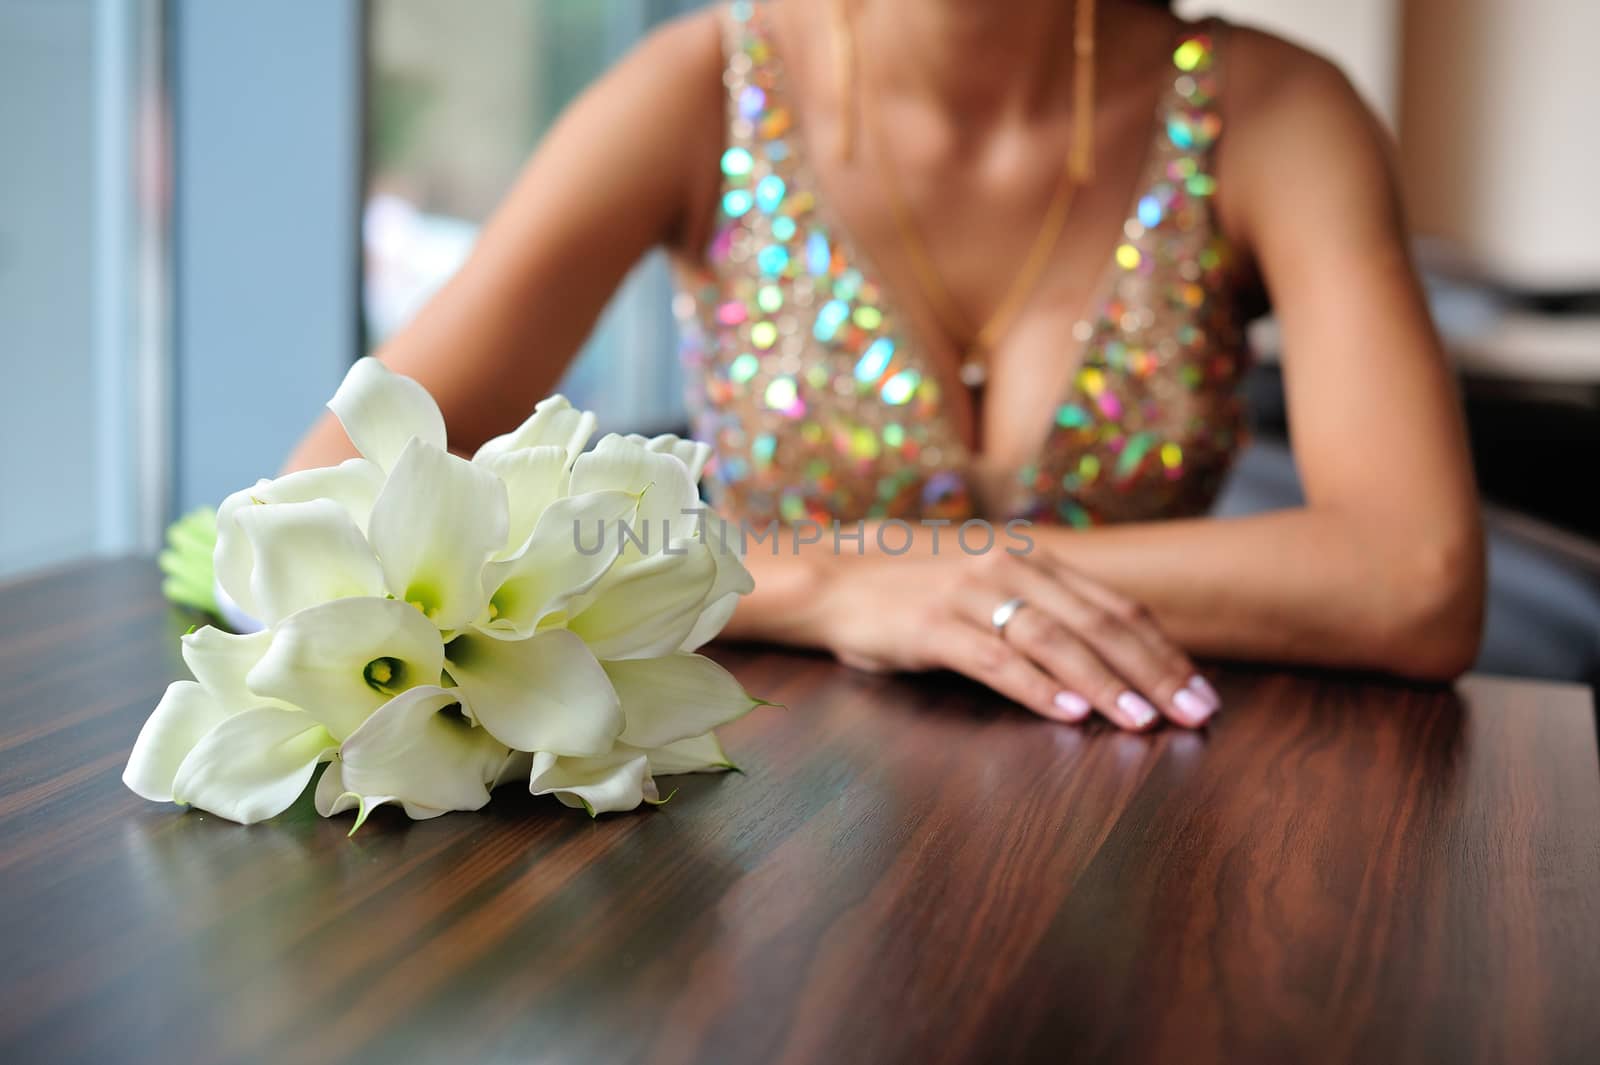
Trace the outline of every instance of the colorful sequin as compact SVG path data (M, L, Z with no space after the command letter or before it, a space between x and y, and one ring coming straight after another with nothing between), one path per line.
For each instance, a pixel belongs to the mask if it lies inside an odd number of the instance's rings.
M706 480L714 503L728 513L758 520L967 517L977 512L968 474L973 462L943 405L938 379L897 324L894 308L849 240L818 201L817 184L805 164L760 5L735 0L728 23L729 128L720 209L704 266L678 263L679 312L696 434L715 449ZM1244 433L1238 383L1247 361L1232 286L1232 257L1212 218L1212 150L1219 137L1214 29L1208 26L1186 33L1172 53L1174 76L1155 123L1149 162L1108 266L1104 298L1063 347L1081 361L1039 453L990 504L991 516L1020 516L1076 526L1200 513L1209 506Z

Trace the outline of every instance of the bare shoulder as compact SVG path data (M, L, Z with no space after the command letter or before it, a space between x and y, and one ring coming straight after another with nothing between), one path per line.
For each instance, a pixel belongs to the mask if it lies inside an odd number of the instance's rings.
M1321 124L1344 121L1366 124L1373 120L1369 110L1343 71L1330 59L1276 35L1248 27L1233 26L1227 38L1225 102L1232 130L1246 130L1261 124L1308 119Z
M1228 228L1248 233L1257 216L1293 194L1307 204L1321 200L1326 207L1360 200L1382 213L1393 200L1392 138L1339 67L1324 56L1266 32L1236 25L1230 28L1222 97L1226 131L1218 150L1219 204Z
M712 4L667 20L651 31L636 49L632 61L652 68L664 78L702 87L708 74L713 85L719 85L723 61L722 48L724 10L721 4Z
M635 99L640 111L668 117L685 114L707 119L715 126L721 115L723 53L721 5L713 5L668 20L651 31L603 80L622 84L634 93L649 94Z
M588 112L615 116L615 121L590 125L594 134L626 138L637 147L639 164L650 170L655 193L671 193L675 201L671 211L676 220L664 238L673 246L693 246L709 219L717 185L717 161L724 137L723 34L724 6L717 4L682 15L656 26L636 47L589 90Z
M685 135L692 137L697 131L719 133L722 114L722 66L721 9L713 6L678 17L656 27L585 90L569 113L586 132L652 143L667 143L681 156Z

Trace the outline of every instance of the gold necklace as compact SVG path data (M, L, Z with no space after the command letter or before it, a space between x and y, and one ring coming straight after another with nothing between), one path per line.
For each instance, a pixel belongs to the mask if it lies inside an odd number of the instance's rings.
M901 189L899 179L874 113L862 100L862 114L880 150L879 173L892 218L913 274L941 328L961 349L958 379L971 390L981 389L987 381L990 355L1034 290L1050 260L1069 213L1077 186L1092 177L1094 57L1094 0L1077 0L1075 7L1074 49L1075 55L1073 138L1066 165L1032 246L1007 291L992 313L976 328L950 292L922 238ZM854 143L854 95L855 38L848 0L835 0L835 59L842 78L841 120L838 149L841 159L850 159ZM972 338L963 345L959 338Z

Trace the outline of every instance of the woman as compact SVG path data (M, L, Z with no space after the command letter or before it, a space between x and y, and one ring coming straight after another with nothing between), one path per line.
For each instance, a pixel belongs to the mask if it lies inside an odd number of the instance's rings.
M821 647L862 669L956 669L1047 718L1077 722L1095 711L1124 729L1202 725L1220 705L1189 654L1367 668L1442 680L1463 671L1476 653L1483 593L1481 532L1452 382L1410 264L1382 135L1345 80L1331 65L1275 38L1220 23L1183 24L1160 5L1120 0L854 0L752 4L739 0L664 27L574 104L535 155L463 270L381 355L434 393L457 443L473 444L512 426L552 387L618 281L647 248L665 244L676 262L698 432L713 445L712 500L733 519L912 520L913 544L820 545L747 559L758 585L726 630L730 635ZM1306 506L1232 521L1204 517L1243 434L1236 390L1244 366L1243 321L1256 291L1269 294L1281 326L1290 417ZM1030 553L958 551L943 520L1033 518ZM330 416L300 445L291 467L330 464L353 452Z

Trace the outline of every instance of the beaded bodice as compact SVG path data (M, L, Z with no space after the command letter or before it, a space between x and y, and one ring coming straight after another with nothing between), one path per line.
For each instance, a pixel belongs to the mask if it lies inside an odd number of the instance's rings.
M1172 52L1173 78L1159 105L1146 164L1088 317L1076 323L1068 357L1077 365L1037 457L1008 476L993 513L979 513L975 460L954 428L938 374L896 315L895 304L824 203L806 161L761 6L736 0L727 12L728 129L720 201L704 265L677 264L678 312L695 434L714 448L706 480L713 504L729 516L757 520L1018 517L1078 525L1187 516L1209 508L1245 432L1238 384L1247 362L1229 249L1213 219L1212 151L1218 137L1216 26L1191 26Z

